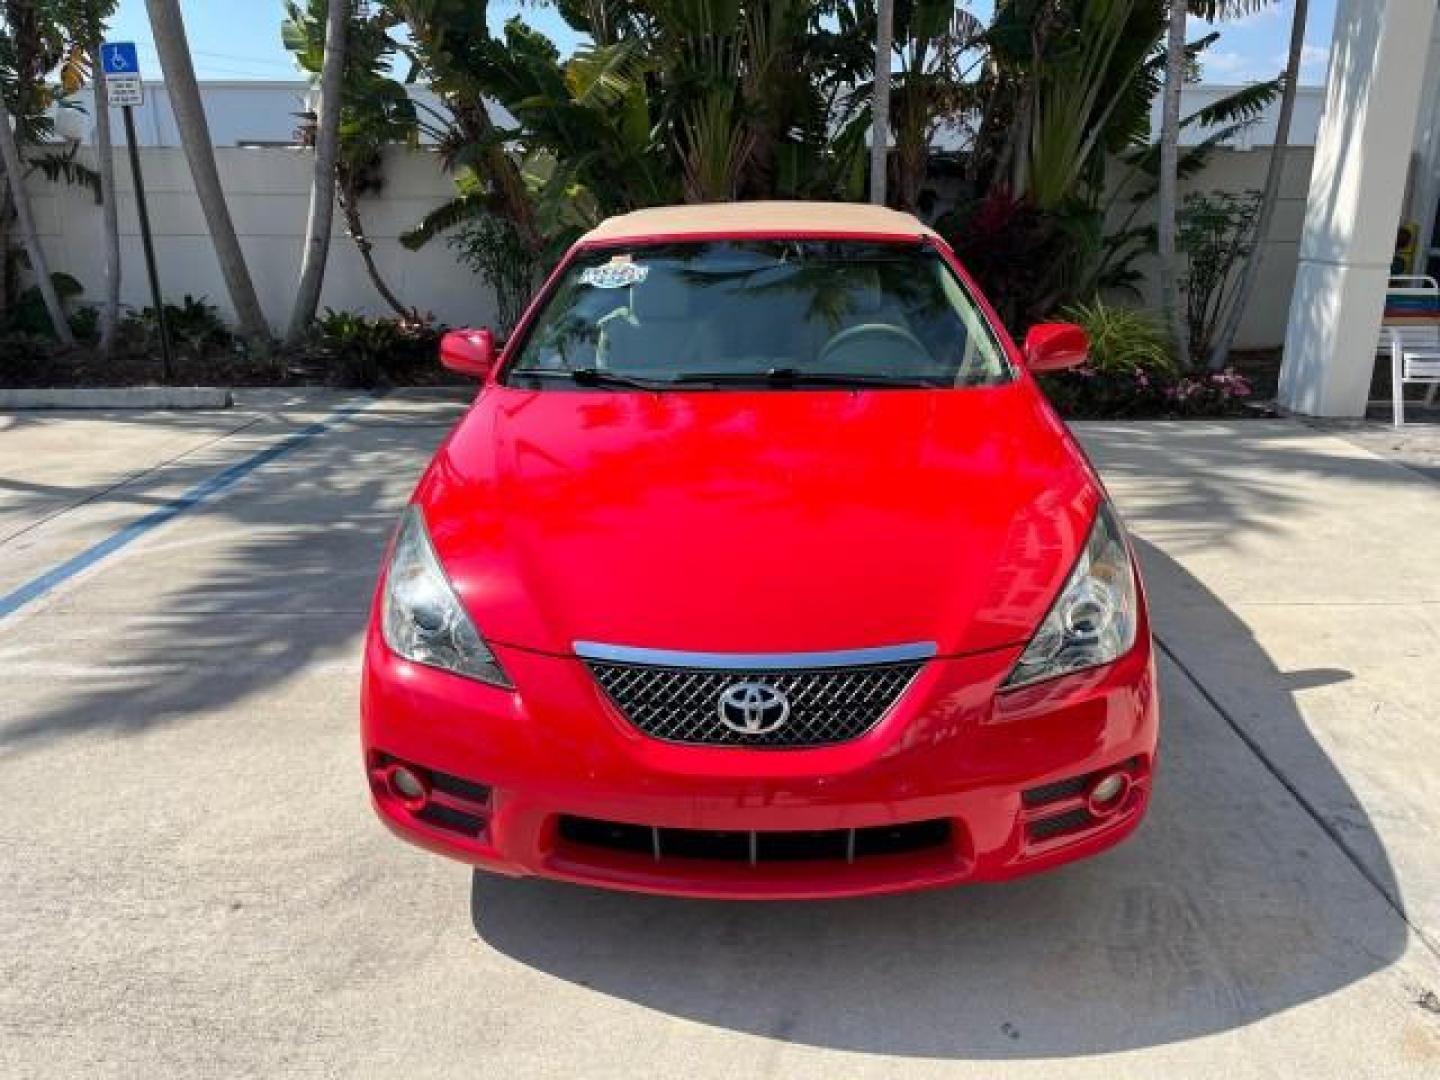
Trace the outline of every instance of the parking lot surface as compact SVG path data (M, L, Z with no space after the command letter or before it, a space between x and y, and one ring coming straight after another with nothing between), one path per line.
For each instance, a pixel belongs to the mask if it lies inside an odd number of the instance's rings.
M454 395L399 394L380 399L261 392L242 395L237 409L211 414L0 414L0 1019L0 1077L462 1076L907 1077L911 1076L1434 1077L1440 1074L1440 752L1433 704L1440 689L1440 562L1420 541L1440 535L1440 486L1337 436L1285 422L1087 425L1081 434L1133 529L1145 566L1163 662L1163 758L1152 815L1132 841L1099 859L1026 881L889 898L821 904L688 902L492 878L399 844L371 816L357 747L358 647L386 533L426 460L465 404Z

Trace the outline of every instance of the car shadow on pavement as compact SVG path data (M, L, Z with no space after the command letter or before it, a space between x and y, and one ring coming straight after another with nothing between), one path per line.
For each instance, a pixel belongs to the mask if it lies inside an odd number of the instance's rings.
M1407 927L1393 907L1400 895L1382 844L1344 778L1314 742L1290 694L1297 688L1346 677L1345 671L1281 672L1267 659L1243 622L1159 549L1140 544L1156 605L1182 589L1186 605L1207 605L1205 626L1253 658L1243 670L1269 737L1310 752L1297 796L1162 649L1162 761L1150 817L1132 840L1106 855L1050 874L1009 883L855 901L728 903L658 898L475 873L471 917L482 944L554 977L679 1018L788 1042L876 1054L985 1059L1064 1057L1144 1048L1236 1028L1334 993L1396 961L1407 945ZM1350 807L1343 850L1305 807Z

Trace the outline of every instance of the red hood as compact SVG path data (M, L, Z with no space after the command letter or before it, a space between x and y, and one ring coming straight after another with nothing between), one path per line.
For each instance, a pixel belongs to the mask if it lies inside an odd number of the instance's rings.
M1045 612L1083 544L1099 495L1084 461L1029 384L1008 387L957 391L608 393L490 389L483 394L433 463L419 494L439 557L484 636L498 643L567 655L577 640L662 649L725 652L825 651L932 641L945 656L1026 642Z

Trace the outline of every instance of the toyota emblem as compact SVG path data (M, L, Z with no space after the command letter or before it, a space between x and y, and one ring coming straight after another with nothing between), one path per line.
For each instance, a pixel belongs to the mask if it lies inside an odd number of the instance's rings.
M781 728L789 717L791 708L789 700L781 690L765 682L746 681L731 684L720 694L717 709L719 717L724 726L739 734L754 736L769 734Z

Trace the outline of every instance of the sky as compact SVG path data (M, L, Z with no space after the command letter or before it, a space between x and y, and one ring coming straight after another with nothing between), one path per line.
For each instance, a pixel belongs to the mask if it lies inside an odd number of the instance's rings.
M298 73L279 42L279 25L284 13L281 0L181 0L199 78L210 80L251 79L295 79ZM1237 21L1216 25L1222 37L1208 52L1203 64L1206 82L1240 83L1273 77L1284 69L1294 0L1280 0L1260 12ZM1311 0L1302 83L1319 84L1324 81L1334 18L1335 0ZM143 73L148 79L161 77L146 17L144 0L121 0L109 37L113 40L134 40L139 48ZM533 3L526 6L526 19L566 50L574 44L574 36L553 11L536 8ZM492 0L489 19L496 30L522 7L515 0ZM983 19L993 9L993 0L968 0L967 6ZM1193 19L1192 38L1210 30L1207 25Z

